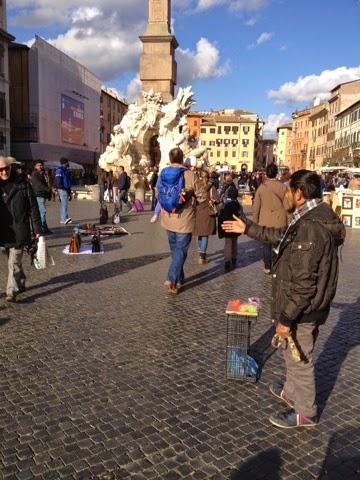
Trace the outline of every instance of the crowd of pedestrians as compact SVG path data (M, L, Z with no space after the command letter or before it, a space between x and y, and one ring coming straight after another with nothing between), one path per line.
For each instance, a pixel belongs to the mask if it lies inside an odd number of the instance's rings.
M160 217L162 226L166 232L171 254L171 259L164 285L169 295L178 295L185 281L184 267L193 235L197 238L199 264L205 266L208 262L208 250L209 238L217 233L224 241L224 268L226 273L237 266L238 235L245 234L262 242L264 254L264 272L272 277L272 316L278 336L284 340L292 336L300 352L300 362L295 361L287 343L284 349L286 381L270 384L270 392L288 406L288 410L270 417L271 424L283 428L314 427L318 422L313 356L314 347L321 325L326 321L336 289L338 276L338 249L345 240L345 228L338 216L322 199L324 189L334 187L334 179L325 179L313 172L302 170L278 179L279 173L275 164L269 165L264 173L234 175L228 172L221 177L204 169L197 169L192 159L184 159L181 148L173 148L169 155L169 165L160 172L154 168L149 180L155 221ZM60 224L71 223L68 213L68 202L72 197L68 159L62 157L52 186L41 161L35 161L33 174L27 177L12 157L0 157L0 244L8 258L8 275L5 300L14 303L18 294L24 291L26 278L22 266L23 249L31 246L35 238L50 233L46 218L46 200L50 198L55 187L59 197ZM128 198L130 177L122 166L117 178L106 173L100 180L100 200L104 203L106 192L121 209L124 204L130 211L133 207ZM239 190L245 185L254 192L252 222L246 216L239 201ZM336 179L337 186L347 179L340 175ZM356 177L351 185L355 190L359 187Z

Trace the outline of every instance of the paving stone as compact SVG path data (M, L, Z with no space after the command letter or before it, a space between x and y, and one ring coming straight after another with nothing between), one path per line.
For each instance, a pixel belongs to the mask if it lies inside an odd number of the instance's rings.
M150 213L122 217L123 224L133 235L104 239L105 254L97 256L66 256L61 252L72 232L71 227L59 227L57 205L50 203L47 217L54 235L46 238L56 265L43 271L34 271L25 255L24 265L27 276L27 291L19 297L19 301L0 310L0 428L1 432L0 469L4 479L79 480L155 479L239 479L263 480L352 479L358 475L359 432L358 428L360 384L357 366L360 359L360 279L357 269L360 232L349 230L340 265L339 287L327 322L321 329L315 354L321 422L313 432L284 432L269 425L268 416L282 405L268 393L268 384L284 375L282 358L269 347L273 329L270 318L271 287L269 278L263 275L261 246L243 235L239 240L239 265L233 272L223 274L222 241L213 236L210 240L209 265L197 266L196 241L192 244L185 269L186 283L178 297L168 297L162 287L169 262L167 239L159 224L150 224ZM226 380L224 375L226 322L224 307L229 298L261 297L263 309L252 331L252 353L262 365L261 379L255 384ZM96 221L99 206L93 202L75 201L70 204L70 213L75 222ZM0 272L4 287L6 276L5 256L0 254Z

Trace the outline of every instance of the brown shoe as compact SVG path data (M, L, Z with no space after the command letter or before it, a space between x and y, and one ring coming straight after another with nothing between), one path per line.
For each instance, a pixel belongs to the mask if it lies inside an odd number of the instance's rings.
M178 293L178 288L169 281L165 281L164 286L168 293L175 295L179 294Z
M198 260L198 264L200 265L204 265L208 263L208 259L207 261L206 256L205 254L200 254Z

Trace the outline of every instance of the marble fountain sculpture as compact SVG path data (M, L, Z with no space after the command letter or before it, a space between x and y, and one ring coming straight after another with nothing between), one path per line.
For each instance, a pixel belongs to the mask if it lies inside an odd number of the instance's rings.
M135 193L135 197L144 202L146 178L152 168L150 154L151 139L156 135L161 152L160 170L168 164L169 152L174 147L180 147L184 152L184 157L194 156L197 160L197 167L208 166L207 153L206 148L195 148L189 139L189 133L186 116L194 104L192 88L188 87L179 90L175 99L169 103L164 104L161 93L156 93L152 90L143 93L141 98L135 103L130 105L126 114L119 125L114 126L110 142L105 151L99 158L99 167L108 172L112 170L116 177L120 166L124 166L132 181L132 189Z

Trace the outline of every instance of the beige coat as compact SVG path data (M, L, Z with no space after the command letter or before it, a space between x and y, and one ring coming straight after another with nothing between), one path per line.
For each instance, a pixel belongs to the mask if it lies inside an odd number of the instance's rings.
M286 191L286 187L279 181L275 179L268 179L261 185L259 187L256 192L253 207L253 221L262 226L281 228L287 225L287 213L288 203L285 195Z
M355 178L351 179L348 185L348 188L352 190L360 190L360 178L354 177Z
M188 170L184 172L185 189L191 196L178 213L169 213L162 209L161 210L161 225L166 230L178 233L193 233L195 226L195 206L196 202L195 197L196 193L195 178L194 172ZM182 165L172 164L171 167L182 167Z

